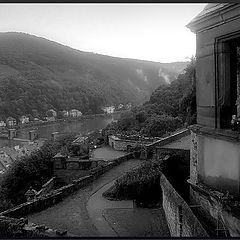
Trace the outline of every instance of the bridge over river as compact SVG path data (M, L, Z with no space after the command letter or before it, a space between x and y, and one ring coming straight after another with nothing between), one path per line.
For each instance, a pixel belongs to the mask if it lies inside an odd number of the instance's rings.
M30 220L28 221L40 224L44 224L50 228L68 230L69 233L83 237L88 237L107 236L111 237L122 236L142 237L149 236L170 236L164 213L162 208L154 209L145 209L133 208L133 201L110 201L103 198L102 193L112 185L116 179L131 169L139 166L143 161L136 159L131 159L115 167L104 174L84 188L81 189L61 202L52 207L40 212L32 214L26 217Z

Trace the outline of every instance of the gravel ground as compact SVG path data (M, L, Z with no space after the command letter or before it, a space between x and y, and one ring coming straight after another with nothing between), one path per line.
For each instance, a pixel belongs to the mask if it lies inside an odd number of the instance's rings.
M53 229L66 229L70 233L83 237L95 237L100 235L97 229L94 225L92 220L89 216L86 205L90 196L96 192L102 187L127 171L134 167L138 166L142 161L133 159L126 162L124 162L120 165L115 167L84 188L79 190L79 191L65 199L61 202L52 207L40 212L32 214L27 216L30 222L40 224L44 224L49 227Z
M121 201L113 201L106 199L101 195L114 184L115 180L105 185L92 195L88 201L87 207L89 214L101 237L165 237L170 236L164 212L162 208L155 209L139 208L134 208L133 200Z
M97 158L103 159L108 161L109 160L110 160L126 155L126 152L122 151L119 151L115 150L112 148L108 146L100 148L98 148L93 150L92 154L92 158L94 158L99 159Z
M162 208L154 209L134 208L132 209L106 209L103 211L103 215L106 220L112 228L116 233L118 237L170 237L170 235L164 212Z

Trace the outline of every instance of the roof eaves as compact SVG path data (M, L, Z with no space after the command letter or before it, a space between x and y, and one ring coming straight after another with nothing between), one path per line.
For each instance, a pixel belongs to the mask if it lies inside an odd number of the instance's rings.
M235 5L240 5L236 3L223 3L219 4L216 4L215 6L208 8L208 5L194 18L185 26L188 28L193 32L195 33L199 31L196 30L196 25L201 23L202 22L208 21L210 19L219 15L220 11L226 10L227 9Z

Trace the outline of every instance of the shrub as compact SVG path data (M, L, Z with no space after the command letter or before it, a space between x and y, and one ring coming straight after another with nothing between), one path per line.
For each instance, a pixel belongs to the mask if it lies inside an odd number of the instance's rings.
M117 200L135 200L144 204L149 204L158 203L161 198L161 190L159 182L162 168L163 168L163 161L150 161L140 166L140 167L129 172L115 182L113 186L105 192L103 194L104 197Z

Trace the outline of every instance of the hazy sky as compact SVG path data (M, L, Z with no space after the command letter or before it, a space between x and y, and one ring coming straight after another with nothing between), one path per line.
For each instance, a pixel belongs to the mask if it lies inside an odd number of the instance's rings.
M183 61L195 54L195 35L185 25L191 21L204 7L207 4L0 4L0 32L23 32L43 37L80 50L104 54L114 56L140 59L163 62Z

